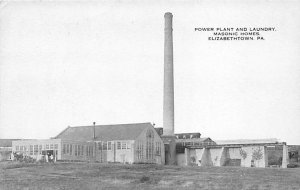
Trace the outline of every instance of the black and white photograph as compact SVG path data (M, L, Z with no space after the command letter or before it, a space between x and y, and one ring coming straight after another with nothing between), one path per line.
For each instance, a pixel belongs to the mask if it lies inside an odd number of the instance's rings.
M141 1L131 0L69 1L49 0L15 1L1 0L0 5L0 190L74 190L114 189L137 190L145 189L262 190L300 190L300 2L295 0L192 0L188 1L174 0Z

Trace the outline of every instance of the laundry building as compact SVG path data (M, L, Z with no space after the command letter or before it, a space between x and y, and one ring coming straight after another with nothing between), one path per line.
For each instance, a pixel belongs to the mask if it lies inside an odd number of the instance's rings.
M44 156L52 155L55 161L82 161L105 162L136 163L151 163L164 164L164 145L162 140L155 130L151 123L136 123L132 124L100 125L68 127L55 137L51 139L43 140L27 140L13 141L13 152L18 152L36 159L40 159Z

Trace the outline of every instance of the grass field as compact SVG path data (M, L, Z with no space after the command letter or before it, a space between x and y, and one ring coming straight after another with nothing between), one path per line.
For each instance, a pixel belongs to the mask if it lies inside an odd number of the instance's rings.
M286 190L291 189L300 190L300 168L287 169L271 168L253 168L231 167L184 167L170 166L148 165L132 165L110 164L88 163L66 163L44 164L25 164L9 162L7 163L0 163L0 189L38 189L88 189L163 189L226 189L230 190L241 189L279 189Z

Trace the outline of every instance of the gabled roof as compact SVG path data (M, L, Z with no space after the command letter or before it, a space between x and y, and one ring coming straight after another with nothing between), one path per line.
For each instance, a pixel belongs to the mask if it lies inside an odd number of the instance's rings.
M201 142L208 141L212 141L211 138L207 137L201 137L203 138L199 138L200 143Z
M95 140L103 141L120 140L134 140L140 135L143 130L149 127L153 127L151 123L134 123L132 124L125 124L103 125L95 125ZM54 138L58 139L72 140L81 141L92 141L93 139L93 125L89 125L91 126L86 126L68 127Z

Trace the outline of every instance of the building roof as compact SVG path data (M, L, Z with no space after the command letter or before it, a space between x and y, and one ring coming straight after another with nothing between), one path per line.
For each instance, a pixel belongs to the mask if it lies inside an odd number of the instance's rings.
M151 123L133 123L131 124L125 124L103 125L95 125L95 140L103 141L120 140L134 140L140 135L142 131L148 127L153 127ZM89 125L91 126L86 126L68 127L54 138L58 139L74 140L81 141L89 141L93 140L93 125Z
M184 139L185 138L186 139L195 138L199 139L201 136L202 135L198 132L196 133L179 133L175 134L176 138L179 139Z
M12 141L17 140L21 140L19 139L0 139L0 147L12 147Z
M204 138L195 138L189 139L191 138L183 139L176 139L176 142L203 142L207 141L214 142L211 138L207 137L202 137Z
M241 144L261 144L268 143L266 144L275 143L279 143L279 140L275 138L271 138L269 139L245 139L229 140L215 140L215 142L219 145L226 145L224 144L228 145Z

